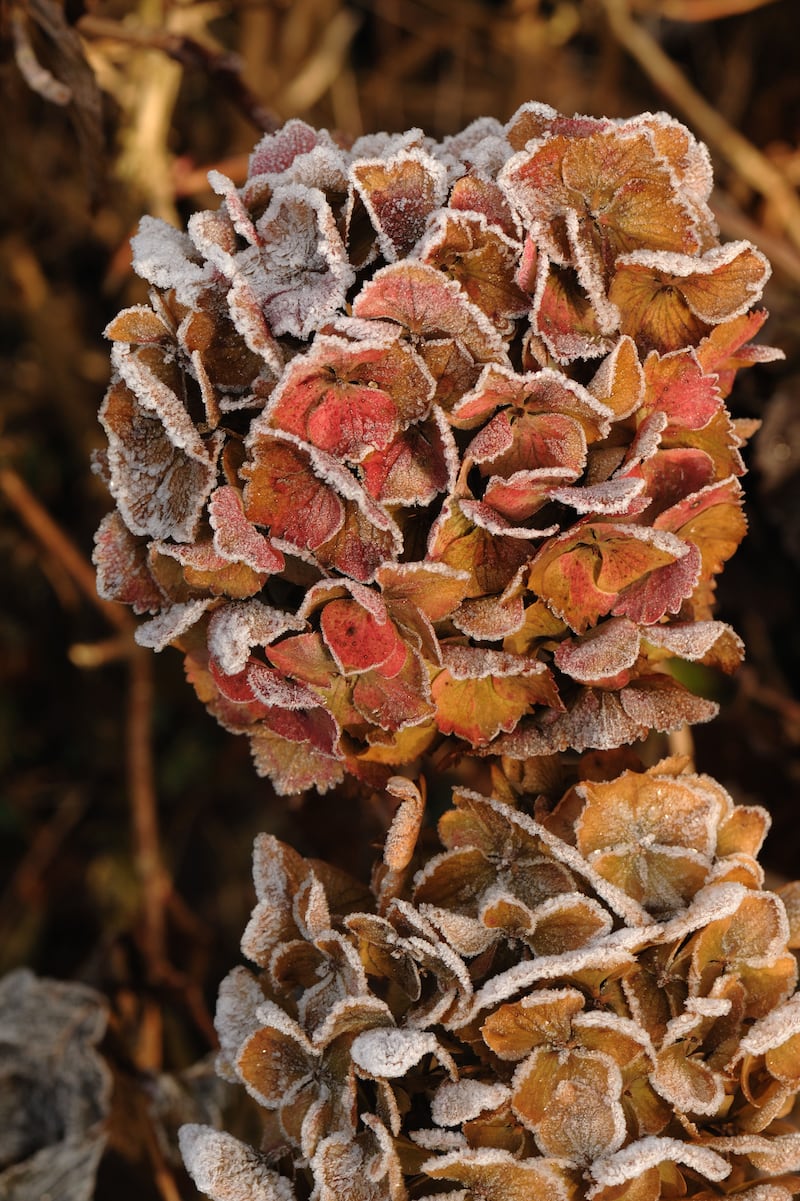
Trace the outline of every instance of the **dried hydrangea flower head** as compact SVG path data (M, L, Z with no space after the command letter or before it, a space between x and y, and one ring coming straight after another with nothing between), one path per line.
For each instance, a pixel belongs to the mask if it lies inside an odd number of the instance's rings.
M262 1109L263 1137L258 1150L205 1126L182 1128L183 1157L199 1188L215 1201L399 1201L444 1196L460 1201L521 1201L542 1195L557 1201L654 1201L687 1195L709 1201L733 1191L748 1201L790 1201L800 1168L800 1135L787 1119L800 1089L800 998L793 946L800 945L800 928L778 894L764 890L758 853L769 819L759 807L737 806L719 784L673 758L643 772L573 786L553 811L536 820L522 808L462 789L438 825L443 851L428 857L414 852L424 801L411 782L396 776L389 785L400 803L369 895L326 865L306 860L270 836L256 840L254 870L258 900L241 946L258 971L236 968L222 984L217 1013L223 1075L242 1084ZM792 913L797 889L789 885L786 900Z
M94 1197L97 1172L107 1141L112 1098L112 1073L106 1061L96 1049L106 1033L109 1005L102 995L86 985L36 976L29 968L17 968L0 978L0 1107L3 1119L0 1140L0 1197L14 1201L48 1197L74 1201L90 1201Z
M724 403L738 369L778 353L750 343L766 317L755 305L770 271L762 255L745 241L720 245L708 200L712 180L707 152L682 125L660 113L619 121L564 116L531 102L504 125L486 118L438 144L418 131L361 138L348 148L296 119L258 144L242 187L212 171L220 208L193 214L184 233L146 217L134 242L134 267L152 285L151 304L125 310L109 325L115 374L100 412L109 447L97 460L118 506L98 530L95 560L101 594L152 615L137 632L144 646L181 646L196 692L223 725L250 738L257 766L282 792L334 786L348 772L380 780L448 737L460 752L530 757L569 748L611 747L714 714L713 703L690 694L669 669L676 659L732 670L741 656L738 637L711 616L715 577L743 537L739 450L749 423L731 420Z

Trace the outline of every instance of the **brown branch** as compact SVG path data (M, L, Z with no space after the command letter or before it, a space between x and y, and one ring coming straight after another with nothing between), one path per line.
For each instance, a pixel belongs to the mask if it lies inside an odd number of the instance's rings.
M745 181L765 198L772 207L788 239L800 251L800 198L782 171L714 109L693 86L648 31L630 17L627 0L601 0L613 35L637 62L653 83L677 109L681 110L700 135L713 146L716 150Z
M165 958L165 899L172 888L161 856L151 734L151 717L153 706L152 662L150 654L137 646L132 637L135 621L120 605L102 599L97 595L94 569L74 543L44 508L19 475L10 467L0 470L0 489L20 519L44 548L58 560L83 594L125 638L129 665L128 707L126 725L126 774L131 813L134 856L142 891L143 949L151 980L163 978Z
M182 1201L182 1195L177 1185L171 1168L164 1156L149 1102L144 1090L137 1089L135 1102L141 1121L140 1128L153 1175L154 1182L162 1201Z
M12 966L6 958L6 953L13 958L15 947L15 936L31 911L41 907L45 873L57 857L65 840L86 811L86 801L76 792L65 795L60 801L51 819L36 829L25 852L19 861L0 899L0 972Z
M88 39L99 40L104 39L132 44L148 49L157 49L185 67L203 71L224 93L229 101L261 132L274 132L282 123L281 119L255 94L242 78L242 64L237 55L216 50L189 36L153 28L128 26L107 18L86 14L79 19L76 26L80 34Z
M5 467L0 469L0 489L22 522L46 550L60 562L84 596L97 608L114 628L131 637L135 626L134 620L122 606L102 599L97 595L95 571L70 538L53 519L21 478L12 468Z
M172 887L161 855L151 731L154 694L151 654L138 648L130 657L130 667L126 729L126 764L131 813L135 864L142 889L143 951L151 981L163 978L166 950L165 901Z
M637 9L672 20L694 23L710 21L744 14L775 2L775 0L634 0L634 5Z
M742 693L750 700L778 714L785 727L792 727L791 736L796 742L800 728L800 702L778 688L762 682L753 668L745 666L740 669L739 677Z
M669 733L668 738L669 754L674 755L685 756L690 760L690 764L694 769L695 757L695 748L693 735L689 725L685 724L676 730Z
M74 666L82 668L95 669L126 658L131 653L130 640L126 637L113 636L113 637L92 643L75 643L70 646L67 653L70 661Z
M711 198L711 206L722 232L726 237L750 241L763 251L774 269L781 272L794 282L800 284L800 254L780 236L765 229L746 215L729 195L716 188Z

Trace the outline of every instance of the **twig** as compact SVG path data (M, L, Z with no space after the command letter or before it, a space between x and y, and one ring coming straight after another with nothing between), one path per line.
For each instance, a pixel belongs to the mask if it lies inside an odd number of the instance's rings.
M669 751L671 755L687 756L692 766L695 761L695 750L694 741L690 726L685 724L678 729L669 733L668 738Z
M60 802L51 819L36 829L26 850L9 881L0 900L0 947L13 955L14 936L24 922L24 916L40 905L44 874L58 854L66 838L82 817L86 809L86 801L76 792L67 794ZM0 959L0 971L9 966L2 955Z
M92 643L75 643L69 647L67 654L70 661L73 665L81 668L94 669L126 658L131 652L130 639L126 637L113 637Z
M69 537L52 518L16 472L9 467L0 470L0 489L21 520L44 547L57 558L83 594L126 639L129 668L128 708L126 726L126 771L132 821L134 856L141 884L144 952L151 980L163 978L165 957L165 899L171 887L161 856L151 737L151 717L153 705L152 657L132 640L134 621L121 606L101 599L97 594L94 570Z
M31 42L29 28L22 12L16 9L11 9L10 24L13 39L15 60L20 71L29 87L50 102L62 106L68 105L73 99L71 88L53 76L37 59Z
M141 1125L145 1146L153 1172L154 1182L162 1201L182 1201L182 1196L162 1150L152 1114L143 1090L137 1090L136 1099L142 1121Z
M126 762L136 865L142 889L143 949L151 980L163 978L166 953L165 900L172 888L161 856L156 791L152 749L151 728L154 694L151 656L146 651L138 649L131 655L126 730Z
M58 559L85 597L99 610L112 626L131 637L135 624L131 616L119 605L102 599L97 595L95 572L76 546L47 512L22 479L12 468L5 467L0 469L0 490L23 523L45 548Z
M800 726L800 702L773 686L763 683L752 668L742 667L739 674L741 688L744 695L767 709L777 713L786 727L796 727L791 732L792 740L797 741L797 730Z
M322 97L342 71L349 47L361 24L361 18L348 9L342 8L325 28L318 46L282 93L280 100L281 108L286 113L302 112Z
M775 2L775 0L634 0L635 7L646 12L655 12L660 16L671 20L698 23L744 14Z
M247 178L249 154L241 154L221 159L202 165L196 165L186 158L177 158L173 164L173 188L176 197L186 197L209 192L208 174L211 169L220 171L238 185L243 184Z
M648 31L630 17L627 0L601 0L613 35L637 62L655 85L675 107L681 110L704 139L711 143L744 180L770 203L788 239L800 251L800 198L783 173L759 150L721 116L692 85Z
M242 78L240 60L236 55L215 50L189 36L148 27L131 27L107 18L86 14L80 18L76 27L82 36L91 39L104 39L130 43L148 49L157 49L185 67L202 70L220 87L234 106L261 132L274 132L283 122L248 86Z

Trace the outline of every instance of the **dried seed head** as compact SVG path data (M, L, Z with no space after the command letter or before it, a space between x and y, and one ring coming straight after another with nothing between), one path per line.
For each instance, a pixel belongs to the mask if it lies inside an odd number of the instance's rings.
M438 1195L445 1180L462 1201L526 1199L542 1190L564 1201L724 1196L732 1185L752 1201L788 1201L800 1162L800 1136L786 1119L800 1090L800 996L787 911L777 895L763 890L756 856L769 820L761 808L736 806L719 784L667 760L644 772L575 785L542 822L500 800L460 790L438 824L442 852L416 862L414 877L394 871L392 896L376 872L373 908L342 905L311 864L270 837L256 843L257 906L242 947L262 968L258 975L238 967L223 984L217 1016L225 1074L240 1081L269 1117L259 1153L226 1135L193 1127L184 1135L187 1166L212 1201L243 1196L371 1201ZM403 844L402 864L408 867L421 800L408 780L392 784L402 802L384 854L387 869Z
M100 593L152 615L137 633L144 646L181 646L191 683L224 727L249 736L258 770L281 792L330 788L348 772L378 780L448 737L466 753L541 756L567 748L608 748L714 715L715 705L690 693L670 667L676 658L732 671L742 651L734 633L711 618L715 577L742 537L740 432L723 404L738 369L778 353L748 344L766 318L756 305L770 268L749 243L720 244L708 201L711 177L707 152L682 125L659 113L621 121L561 117L545 105L527 104L504 126L487 119L438 144L418 131L360 139L348 150L296 119L258 144L242 187L212 171L220 208L192 215L186 234L146 217L134 241L134 269L152 285L151 305L127 309L111 322L114 378L100 412L109 447L98 462L118 507L99 529L95 557Z

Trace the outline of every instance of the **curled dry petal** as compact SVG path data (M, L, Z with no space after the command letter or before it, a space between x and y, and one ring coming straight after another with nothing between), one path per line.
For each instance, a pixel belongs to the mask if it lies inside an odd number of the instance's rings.
M446 173L441 163L419 147L400 151L388 159L356 160L349 171L352 184L364 204L377 234L381 250L386 260L392 262L408 253L423 235L428 217L442 205L447 192Z
M270 1169L262 1156L230 1135L200 1125L183 1125L179 1133L180 1150L187 1168L198 1189L213 1201L294 1201L295 1194L289 1181Z

